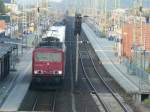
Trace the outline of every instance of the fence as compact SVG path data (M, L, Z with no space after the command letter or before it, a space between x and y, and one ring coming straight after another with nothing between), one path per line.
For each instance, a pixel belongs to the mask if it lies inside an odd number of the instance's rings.
M150 90L150 72L149 74L150 65L149 67L150 62L149 64L150 60L149 62L150 57L150 53L144 53L144 54L140 52L136 52L132 59L130 61L126 59L124 60L124 64L126 65L128 73L131 75L136 75L134 76L138 77L138 83L137 81L139 88L140 86L140 90L146 91Z

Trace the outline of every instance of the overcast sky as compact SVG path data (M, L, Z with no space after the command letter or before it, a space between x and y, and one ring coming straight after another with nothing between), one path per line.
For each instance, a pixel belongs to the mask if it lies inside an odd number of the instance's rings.
M132 6L132 1L134 0L121 0L121 8L127 8ZM73 3L78 0L50 0L48 1L60 3L62 2L64 4L68 4L66 5L72 4L76 5ZM36 3L37 0L18 0L16 1L20 4L31 4L31 5L35 3ZM144 2L144 7L150 7L150 0L143 0ZM110 8L113 6L112 1L113 0L107 0L108 2L108 8L112 9ZM86 7L88 7L87 3L89 4L91 4L87 2L89 1L91 0L79 0L81 3L81 1L85 3L86 3ZM96 0L100 2L96 4L98 8L100 5L101 7L101 1L100 0ZM38 0L41 1L43 0Z
M17 0L18 3L21 4L25 3L30 4L32 4L36 2L38 0ZM48 1L55 2L62 2L62 0L50 0ZM40 1L41 0L39 0L39 1Z

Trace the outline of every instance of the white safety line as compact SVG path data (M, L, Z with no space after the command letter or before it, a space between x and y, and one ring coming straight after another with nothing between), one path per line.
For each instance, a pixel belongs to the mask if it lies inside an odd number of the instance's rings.
M116 52L112 50L107 50L99 49L95 49L96 52Z

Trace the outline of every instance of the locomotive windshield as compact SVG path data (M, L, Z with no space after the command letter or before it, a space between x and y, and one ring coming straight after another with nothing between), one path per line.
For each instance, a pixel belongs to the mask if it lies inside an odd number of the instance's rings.
M43 61L56 62L61 62L62 61L61 58L61 53L39 53L37 54L36 55L36 61Z

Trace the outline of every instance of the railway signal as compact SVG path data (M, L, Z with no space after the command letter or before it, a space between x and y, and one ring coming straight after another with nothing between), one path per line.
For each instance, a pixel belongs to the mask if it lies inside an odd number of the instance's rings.
M76 43L77 41L76 46L76 70L75 81L77 85L78 79L78 62L79 58L78 60L79 56L78 52L79 50L79 39L81 32L82 27L81 29L82 21L82 17L80 13L76 13L75 16L75 22L74 26L75 24L74 28L75 26L74 33L75 37L76 35Z
M80 36L81 31L82 19L82 18L81 14L76 13L75 18L75 26L74 33L76 37L78 33Z

